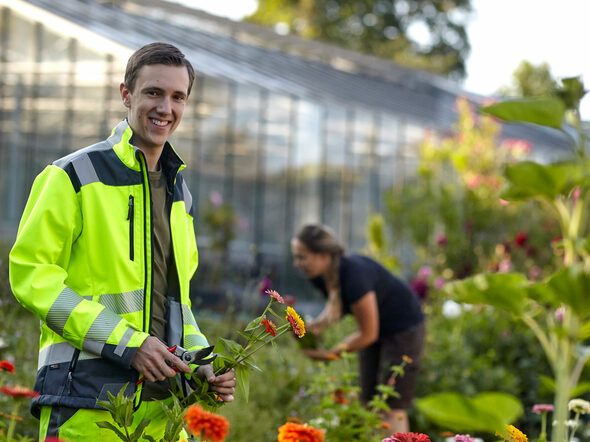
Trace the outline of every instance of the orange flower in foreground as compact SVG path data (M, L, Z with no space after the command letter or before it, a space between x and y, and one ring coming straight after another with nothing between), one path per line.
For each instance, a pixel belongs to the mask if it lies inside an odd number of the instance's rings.
M408 364L411 364L413 361L414 360L410 357L404 354L402 357L402 360Z
M223 416L208 412L198 405L193 405L185 412L184 421L186 422L188 431L197 436L201 436L204 441L217 442L223 442L229 431L230 424L228 420Z
M276 331L277 327L276 326L272 321L267 319L268 318L263 318L261 322L261 324L265 326L266 330L266 332L270 334L274 337L276 336Z
M5 386L1 387L0 390L3 394L17 398L21 398L28 397L35 398L39 396L39 393L22 386L18 385L14 387Z
M306 424L299 424L288 422L279 428L278 442L324 442L324 432Z
M287 319L291 325L296 336L300 338L305 335L305 329L304 322L292 307L287 307Z
M15 370L15 368L14 364L8 361L4 360L0 361L0 371L7 371L11 373L12 374L14 374Z
M266 290L267 295L268 294L277 301L282 304L286 303L284 301L284 300L277 291L273 290Z

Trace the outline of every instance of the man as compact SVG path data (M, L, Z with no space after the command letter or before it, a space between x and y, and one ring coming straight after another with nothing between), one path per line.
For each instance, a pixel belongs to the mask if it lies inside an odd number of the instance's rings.
M108 399L107 391L115 394L126 384L129 395L138 389L135 415L154 419L145 432L159 440L166 426L159 404L152 399L167 399L172 383L187 391L185 373L191 373L191 368L170 352L167 347L177 344L192 351L209 345L198 327L190 308L189 282L196 269L198 260L192 216L192 198L180 172L186 166L167 141L180 122L195 75L190 63L176 47L163 43L152 43L139 49L130 57L120 92L129 115L113 131L107 140L77 151L52 163L36 178L20 224L16 241L10 255L10 280L13 291L20 303L42 320L39 367L35 389L41 396L32 402L32 413L41 419L40 440L53 435L69 441L111 439L115 434L101 429L93 422L110 419L108 413L96 405L96 401ZM197 371L223 400L232 402L235 383L233 371L215 378L211 365L202 365ZM141 376L148 381L135 386ZM177 375L172 365L182 373Z

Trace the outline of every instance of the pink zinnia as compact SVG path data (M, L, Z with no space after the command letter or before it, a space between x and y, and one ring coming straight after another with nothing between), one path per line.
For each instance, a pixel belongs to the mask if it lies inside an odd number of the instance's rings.
M555 407L551 404L535 404L532 409L533 413L540 414L544 412L553 412Z
M266 293L276 300L277 301L282 304L284 304L284 299L280 296L278 292L274 290L266 290Z
M430 442L430 437L422 433L407 432L407 433L398 433L393 434L390 438L384 439L383 442Z
M468 434L462 435L463 434L458 434L454 436L453 439L456 442L473 442L476 440Z

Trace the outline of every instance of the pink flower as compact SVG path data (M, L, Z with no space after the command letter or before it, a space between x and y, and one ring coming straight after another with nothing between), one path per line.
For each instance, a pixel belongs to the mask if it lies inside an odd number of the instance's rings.
M383 439L383 442L430 442L430 437L422 433L412 433L414 432L400 433L399 432L394 434L389 438Z
M281 297L277 291L273 290L266 290L266 293L280 303L283 304L285 303L283 298Z
M544 412L553 412L555 407L551 404L535 404L532 409L533 413L540 414Z
M262 279L259 283L259 292L261 296L263 296L268 293L268 291L272 289L272 282L270 278L265 276Z
M503 199L499 198L499 203L502 205L509 205L510 203L510 202Z
M423 266L419 269L417 277L420 279L424 279L425 280L429 278L432 274L432 270L431 267L427 266Z
M463 434L458 434L454 436L453 439L456 442L473 442L476 440L468 434L462 435Z
M440 234L437 238L437 244L442 247L444 247L446 246L448 241L446 236L444 234Z
M434 282L434 285L437 290L441 290L446 283L445 279L441 277L437 277Z
M557 309L555 313L555 320L561 323L562 322L563 322L565 314L565 308L562 306Z
M516 153L528 154L532 151L532 147L530 143L524 140L518 139L506 139L503 144L506 149L512 151Z
M576 187L573 192L572 195L572 201L574 205L576 204L579 199L581 192L581 191L580 187Z
M506 258L501 260L498 266L498 272L501 273L507 273L511 271L512 265L510 258Z
M286 295L283 297L285 305L289 306L294 307L296 303L296 299L294 296L290 295Z

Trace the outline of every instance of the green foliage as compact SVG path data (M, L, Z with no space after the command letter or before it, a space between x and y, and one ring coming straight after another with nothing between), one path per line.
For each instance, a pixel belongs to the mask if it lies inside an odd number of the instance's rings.
M447 76L462 78L465 74L465 59L469 51L469 45L465 25L466 14L471 10L471 2L467 0L452 0L443 2L429 0L423 1L411 0L400 6L389 1L377 0L361 0L353 2L345 0L259 0L257 11L246 20L270 27L280 23L288 25L291 33L307 38L334 44L353 50L391 59L403 65L427 70ZM429 35L428 41L413 41L409 29L416 24L425 25Z
M585 246L588 241L588 227L581 221L588 218L588 195L587 139L578 119L573 126L578 129L577 138L572 138L573 150L578 156L576 160L556 165L544 166L533 163L526 163L507 169L508 186L505 194L516 199L540 199L549 207L560 223L563 246L563 268L557 270L543 281L528 285L524 275L494 275L492 285L488 284L491 275L480 275L448 286L447 293L469 302L485 303L497 307L510 309L531 328L544 351L553 371L554 380L551 384L555 392L554 402L555 408L552 438L555 442L565 441L567 437L568 401L577 385L585 365L590 357L590 352L584 345L584 340L590 327L590 309L587 302L590 280L587 275L590 268L590 259ZM566 110L579 118L579 102L585 91L580 79L565 79L555 97L534 101L513 101L485 107L484 112L508 121L531 122L562 130L563 115ZM520 284L528 308L517 308L504 302L504 290L513 292Z
M501 88L499 93L506 96L523 97L535 97L552 95L557 88L557 82L551 73L550 66L546 63L542 63L538 65L534 65L527 60L523 60L514 72L511 86Z
M453 392L434 394L416 401L416 407L430 419L442 427L459 433L463 432L487 432L494 433L502 430L504 426L513 422L523 414L523 408L519 400L513 396L505 393L482 393L472 398Z
M137 392L132 395L124 395L128 384L125 384L115 397L112 393L107 392L110 401L97 401L97 403L108 411L115 424L107 421L100 421L95 423L99 428L108 429L115 433L119 439L128 442L136 442L143 438L143 432L152 420L148 418L143 418L137 425L135 429L130 432L134 418L134 403Z

